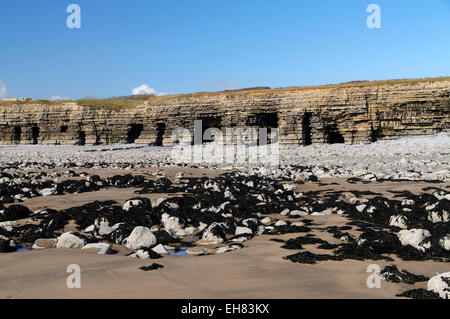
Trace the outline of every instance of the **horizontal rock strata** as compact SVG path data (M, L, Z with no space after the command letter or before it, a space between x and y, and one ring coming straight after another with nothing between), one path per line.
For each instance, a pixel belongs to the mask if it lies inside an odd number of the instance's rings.
M225 128L234 127L279 128L279 141L284 144L305 145L317 143L365 143L385 139L392 139L410 135L433 134L450 128L450 79L431 81L395 81L377 84L360 84L336 86L238 91L157 97L135 108L121 109L84 107L72 102L50 103L0 103L0 144L76 144L81 145L123 143L132 143L150 145L169 145L173 143L172 134L175 128L188 128L193 134L194 120L203 120L203 130L214 127L221 128L225 135Z

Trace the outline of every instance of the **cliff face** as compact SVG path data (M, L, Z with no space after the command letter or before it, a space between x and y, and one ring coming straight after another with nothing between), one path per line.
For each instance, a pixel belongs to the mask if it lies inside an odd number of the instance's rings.
M101 109L79 106L75 103L45 104L36 103L0 105L0 144L96 144L127 143L168 145L172 142L171 135L174 129L180 127L193 130L195 120L203 120L203 128L216 127L223 129L230 127L278 127L280 142L293 145L316 143L356 143L397 138L404 136L436 133L450 128L450 80L435 81L341 86L263 90L184 95L157 98L135 108L123 110Z

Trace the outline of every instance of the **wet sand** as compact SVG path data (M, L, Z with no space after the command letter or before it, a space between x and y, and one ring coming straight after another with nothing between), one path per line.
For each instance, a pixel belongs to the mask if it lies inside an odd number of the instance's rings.
M366 284L369 273L365 272L369 264L378 264L382 269L387 263L383 261L329 261L311 265L293 263L281 258L294 252L280 248L281 244L268 240L273 237L264 235L245 243L248 247L232 252L207 256L168 256L158 260L143 260L117 255L99 255L74 249L53 249L0 255L0 298L188 298L192 299L199 298L394 298L395 294L412 288L425 287L426 283L420 283L413 285L400 284L382 281L381 288L369 289ZM397 265L415 273L431 276L436 272L448 272L448 264L435 262L407 262L396 260ZM68 289L65 281L69 275L66 271L68 264L78 264L81 269L81 289ZM156 262L164 264L165 268L146 272L137 268ZM292 235L286 236L274 236L278 238L296 237Z
M395 298L396 294L409 289L426 287L426 282L412 285L382 281L381 288L368 289L366 282L369 275L366 270L370 264L377 264L382 268L388 264L394 264L413 273L430 276L450 270L448 263L425 261L403 261L395 258L394 262L364 260L325 261L312 265L294 263L282 258L298 251L279 248L283 244L269 240L273 238L294 238L305 234L262 235L245 242L245 248L222 254L203 256L169 256L156 260L141 260L125 256L121 253L114 255L101 255L77 249L58 249L0 254L0 298L206 298ZM134 196L145 196L152 199L167 197L167 194L136 195L133 188L121 189L108 189L96 192L34 198L22 203L35 210L49 207L59 209L77 206L97 200L115 200L121 203ZM311 183L297 185L297 190L303 192L320 190L371 191L389 197L395 195L388 190L405 191L421 193L423 188L430 187L446 188L450 183L396 182L350 184L344 180L325 179L320 182L327 184ZM307 217L313 220L313 232L331 243L339 242L330 234L318 229L328 226L343 226L349 220L341 215ZM66 271L68 264L78 264L81 268L81 289L68 289L65 281L69 275ZM164 265L163 269L145 272L137 268L150 265L154 262ZM317 249L310 245L304 245L307 250L326 254L331 251ZM270 217L277 219L287 218L276 214ZM170 171L172 176L185 169ZM126 173L114 171L102 174ZM215 175L212 171L200 173ZM292 222L298 219L288 218ZM329 185L336 182L340 185Z

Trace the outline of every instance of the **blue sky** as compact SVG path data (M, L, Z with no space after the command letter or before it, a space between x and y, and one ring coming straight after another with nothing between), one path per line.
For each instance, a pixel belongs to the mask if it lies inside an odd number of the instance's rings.
M44 98L58 96L76 99L89 96L104 97L131 94L132 89L145 84L161 93L184 93L261 86L278 87L312 85L350 81L450 75L450 0L407 1L403 0L341 0L302 1L298 0L132 0L128 1L116 0L0 0L0 94L6 90L5 96ZM366 26L367 6L373 2L381 7L381 29L370 29ZM66 8L71 2L81 6L81 29L68 29Z

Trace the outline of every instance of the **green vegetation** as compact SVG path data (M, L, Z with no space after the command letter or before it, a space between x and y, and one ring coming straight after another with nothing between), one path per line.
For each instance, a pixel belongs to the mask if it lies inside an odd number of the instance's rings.
M136 106L144 104L147 100L143 100L124 98L110 98L106 99L82 99L76 101L77 105L87 107L98 109L106 108L110 109L119 110L127 109L136 107Z
M249 88L247 89L231 90L215 92L202 92L187 94L181 94L162 96L152 96L148 99L149 104L160 105L170 101L185 98L199 98L204 97L225 96L230 99L234 96L238 96L251 95L255 96L266 95L273 93L293 92L297 91L319 89L347 88L356 87L382 86L383 85L409 85L419 83L428 83L444 81L450 81L450 77L436 77L434 78L404 79L369 81L354 81L342 83L317 86L289 87L285 88L277 88L273 89L264 87Z
M69 101L62 101L54 100L56 101L45 100L41 100L21 101L4 101L0 100L0 106L8 106L27 105L33 104L48 105L57 105L62 103L63 102L71 102Z
M256 87L233 90L228 90L217 92L202 92L187 94L178 94L162 96L148 95L138 95L114 97L104 99L92 98L87 98L74 101L59 101L37 100L21 102L3 101L0 100L0 106L12 106L33 104L56 105L69 102L74 103L80 106L88 107L96 109L107 109L120 110L129 109L147 103L151 105L162 105L168 102L188 98L216 97L221 96L228 98L250 95L256 97L279 93L300 91L305 90L362 87L390 85L409 85L419 83L430 83L444 81L450 81L450 77L437 77L433 78L405 79L370 81L354 81L342 83L317 86L289 87L285 88Z

